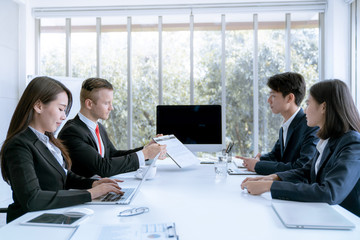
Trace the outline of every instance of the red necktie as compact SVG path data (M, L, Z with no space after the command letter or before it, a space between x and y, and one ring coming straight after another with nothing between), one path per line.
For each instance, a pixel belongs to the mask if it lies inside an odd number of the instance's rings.
M98 142L100 155L102 155L101 141L100 138L99 128L97 124L95 130Z

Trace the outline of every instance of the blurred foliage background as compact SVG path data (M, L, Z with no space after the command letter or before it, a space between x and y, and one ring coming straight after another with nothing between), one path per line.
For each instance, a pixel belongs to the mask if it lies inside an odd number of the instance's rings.
M254 155L253 137L254 131L253 100L253 82L254 34L253 30L240 30L227 30L225 35L226 61L225 69L226 87L226 141L235 141L234 150L236 154L247 155ZM159 33L155 30L131 32L132 50L131 57L132 69L131 82L133 127L132 138L133 147L140 146L156 134L156 107L159 102L159 49ZM127 31L103 32L101 36L101 77L109 80L114 86L114 108L109 119L104 122L110 137L116 146L121 149L126 149L128 136L127 127L128 108L127 45ZM267 101L269 90L266 83L269 76L285 71L285 29L258 29L258 57L259 121L259 152L267 152L271 149L278 137L278 131L283 117L273 114L268 106ZM162 72L163 80L163 104L190 104L190 32L186 30L164 30L162 34L163 62ZM194 28L194 104L221 104L221 71L221 33L220 29L204 30ZM308 87L318 80L318 66L319 42L318 27L291 29L291 71L300 73L305 77ZM72 33L71 68L73 77L87 78L96 76L96 32L89 32ZM51 76L65 76L65 68L64 33L42 33L41 38L41 74Z

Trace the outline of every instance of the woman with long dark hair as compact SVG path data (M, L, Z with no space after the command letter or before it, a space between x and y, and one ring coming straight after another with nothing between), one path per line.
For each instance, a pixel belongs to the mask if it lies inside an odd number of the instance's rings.
M3 179L11 185L14 203L9 205L7 213L7 223L28 212L56 208L65 207L84 203L109 192L121 193L117 181L105 178L97 181L81 177L71 172L71 160L66 149L60 141L54 137L54 133L69 113L72 103L72 94L62 83L48 77L37 77L30 82L19 101L11 120L6 139L1 150L1 168ZM82 189L68 191L68 189Z
M337 79L318 82L311 87L309 96L307 102L306 114L308 126L319 126L318 136L320 140L317 146L317 154L303 168L295 169L262 177L250 178L246 178L241 185L242 189L246 189L251 194L257 195L270 190L272 198L309 202L325 202L331 204L338 204L360 217L360 120L359 115L352 98L349 90L344 82Z

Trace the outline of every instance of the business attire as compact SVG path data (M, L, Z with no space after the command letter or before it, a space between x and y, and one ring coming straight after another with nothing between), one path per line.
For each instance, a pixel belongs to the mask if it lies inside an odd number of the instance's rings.
M310 160L303 168L294 169L284 172L276 173L282 181L274 181L271 188L271 193L273 198L288 200L308 202L325 202L331 204L339 204L360 217L360 134L354 131L350 131L338 138L330 138L326 144L319 144L319 150L311 162Z
M102 151L100 152L99 141L94 136L94 135L87 125L79 118L79 113L75 118L66 122L59 134L57 138L61 139L68 149L72 162L72 171L77 174L86 177L91 177L95 175L98 175L102 177L107 177L122 173L133 171L137 170L141 164L139 160L139 157L141 153L142 147L127 151L117 150L111 142L103 125L98 123L99 130L101 138L100 142Z
M275 144L271 152L265 154L260 157L260 161L256 163L255 168L256 173L266 175L277 172L286 171L291 169L300 168L310 160L312 159L316 152L316 145L319 140L316 134L319 128L317 127L311 127L307 126L306 116L301 108L300 108L280 129L279 134L279 138ZM286 134L283 134L283 129L286 128Z
M61 165L56 157L42 141L37 136L32 129L28 128L26 130L14 136L6 145L3 152L3 157L5 161L5 170L10 182L13 193L13 197L14 203L9 205L7 213L7 223L30 211L34 211L65 207L80 204L91 201L91 194L85 190L74 190L70 191L66 189L88 189L92 187L94 180L81 177L70 171L66 171Z

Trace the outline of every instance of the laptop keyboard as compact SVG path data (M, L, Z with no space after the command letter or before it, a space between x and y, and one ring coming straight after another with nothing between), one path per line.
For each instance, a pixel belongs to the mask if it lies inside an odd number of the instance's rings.
M124 192L124 195L118 194L111 192L110 192L104 196L101 200L103 202L114 202L118 201L122 199L126 199L131 195L135 188L123 188L120 190Z

